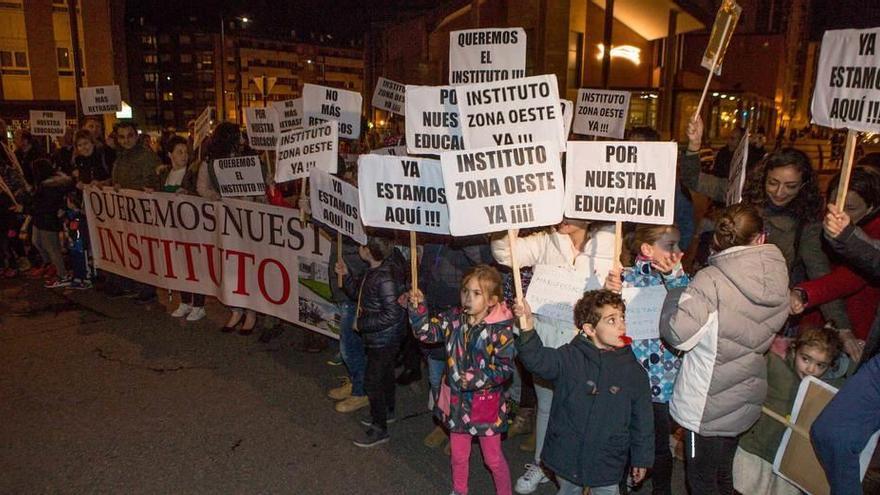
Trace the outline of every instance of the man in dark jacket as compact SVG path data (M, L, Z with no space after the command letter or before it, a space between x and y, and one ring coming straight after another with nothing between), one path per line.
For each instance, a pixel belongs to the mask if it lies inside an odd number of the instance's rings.
M407 328L406 322L407 316L405 308L398 303L398 297L404 292L406 271L395 254L396 250L391 240L378 237L370 237L367 244L359 248L360 257L370 266L359 280L351 276L343 262L336 262L336 272L344 276L344 288L349 297L357 301L355 328L362 336L366 352L367 361L365 377L365 387L370 406L370 418L361 421L367 428L363 435L354 441L355 446L370 447L389 441L387 422L394 419L395 391L394 360Z
M36 187L33 169L33 164L36 160L46 156L43 147L37 144L35 138L27 129L19 129L14 133L15 155L20 165L26 181L31 188Z
M589 485L592 495L617 495L628 461L633 467L631 473L636 484L641 481L654 459L654 433L650 386L645 371L636 360L630 348L624 321L625 305L620 295L607 290L587 291L576 304L574 312L575 324L580 331L571 342L557 349L542 346L540 337L533 330L534 324L528 304L518 307L516 313L526 320L517 343L519 358L526 368L554 385L554 397L547 434L542 453L542 462L556 474L560 484L558 495L578 495Z

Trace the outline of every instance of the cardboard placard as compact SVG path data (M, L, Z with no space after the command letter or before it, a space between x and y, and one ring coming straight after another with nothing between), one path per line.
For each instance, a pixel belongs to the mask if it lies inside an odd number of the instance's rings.
M708 43L700 65L710 71L713 71L713 62L715 63L714 74L720 76L723 58L736 27L737 23L742 12L742 8L733 0L723 0L716 15ZM717 54L717 62L715 59Z
M338 164L337 155L338 140L336 123L331 121L317 126L289 132L279 135L276 151L276 167L274 179L276 183L286 182L291 180L307 178L312 168L318 168L329 173L336 173Z
M266 186L259 156L255 155L225 158L213 160L212 164L218 183L221 196L228 197L258 196L264 194Z
M574 111L574 103L569 100L561 99L560 102L561 106L561 110L564 122L564 126L563 135L567 142L570 135L571 130L573 121Z
M622 221L668 225L673 223L676 180L677 145L673 142L570 142L566 161L565 213L566 217L605 221Z
M747 128L732 157L730 165L728 181L728 188L726 192L726 205L729 206L741 202L743 188L744 188L747 169L749 142L749 133Z
M371 151L371 154L379 155L402 156L407 156L407 150L405 145L401 145L399 146L392 146L380 148Z
M618 139L623 139L627 121L631 95L629 91L616 91L596 89L578 89L577 110L573 126L575 134L603 137Z
M369 154L360 156L358 163L358 179L362 219L365 226L449 235L449 216L446 204L446 195L440 161L420 158L387 156Z
M210 134L211 128L211 123L214 107L208 106L200 114L194 122L193 136L194 148L198 148L206 137Z
M475 149L524 143L536 143L550 140L560 152L565 150L566 142L556 79L556 75L543 75L506 81L463 86L457 88L458 100L465 149Z
M85 87L79 89L83 113L85 115L99 115L109 113L115 113L122 110L122 102L120 88L118 85L103 86Z
M359 139L361 131L361 119L362 97L359 93L351 91L305 83L303 87L303 94L302 98L304 119L303 125L310 127L332 120L338 122L338 134L340 138Z
M659 339L659 325L661 312L668 290L662 285L646 287L627 287L622 290L622 296L626 304L626 334L634 340Z
M828 31L824 32L817 72L817 77L811 107L813 123L833 128L844 128L866 132L880 132L880 76L877 69L880 65L880 47L877 42L880 37L880 27L862 30L849 29Z
M597 273L585 273L568 266L535 265L531 280L526 293L526 300L534 313L557 320L569 322L574 325L573 307L585 291L599 289L604 285L604 280L600 280Z
M257 150L273 150L277 147L278 124L277 115L274 109L270 107L265 108L253 107L247 107L244 110L248 141L251 148Z
M66 114L62 111L43 111L31 110L29 113L29 126L31 134L35 136L48 136L53 137L64 136L66 129Z
M278 117L278 125L279 131L281 134L303 127L303 102L302 98L297 98L278 102L271 102L270 106L275 109Z
M405 102L406 122L406 146L409 154L433 154L438 155L443 152L464 149L461 127L461 119L458 106L457 91L453 86L417 86L407 85L406 90L407 97Z
M450 217L450 230L453 236L462 236L494 232L510 229L536 227L558 224L562 219L563 185L559 153L554 142L545 141L537 143L443 153L441 159Z
M482 83L520 78L526 76L526 31L522 28L486 28L455 31L450 31L449 70L449 82L452 85Z
M379 77L376 86L371 103L373 107L399 115L405 115L405 95L406 89L405 85L383 77Z
M347 236L362 245L368 243L361 218L359 200L359 192L357 188L322 170L316 168L311 170L309 178L310 184L310 204L313 218L342 234Z

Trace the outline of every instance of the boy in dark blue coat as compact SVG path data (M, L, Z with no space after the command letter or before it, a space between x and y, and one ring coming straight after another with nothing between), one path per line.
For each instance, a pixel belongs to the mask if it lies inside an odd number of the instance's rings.
M591 495L617 495L629 460L633 482L640 482L654 462L654 437L651 392L647 376L629 348L631 340L625 333L625 305L620 295L606 290L587 291L574 307L574 318L578 333L572 341L557 349L543 347L539 336L533 331L534 323L528 303L516 307L516 313L524 325L517 341L518 357L529 371L553 383L554 393L548 430L542 454L542 463L556 474L561 488L557 495L579 495L585 486L591 487Z

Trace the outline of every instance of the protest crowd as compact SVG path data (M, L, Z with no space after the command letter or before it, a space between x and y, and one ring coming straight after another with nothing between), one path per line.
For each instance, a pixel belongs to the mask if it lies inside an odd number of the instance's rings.
M246 127L226 121L153 138L128 120L105 129L101 114L86 116L47 150L43 139L24 127L0 144L0 272L5 279L36 279L52 290L89 290L151 306L168 293L170 316L195 322L206 318L206 298L217 298L225 309L221 333L253 334L267 342L294 325L308 329L305 350L321 350L338 337L337 363L348 372L340 386L327 391L339 414L360 412L363 434L352 442L367 449L394 440L395 387L427 378L435 424L423 443L450 455L452 494L467 494L472 441L475 436L498 494L531 493L553 481L561 494L618 494L650 482L654 494L672 493L673 458L683 459L690 494L803 493L801 482L779 474L785 455L816 457L834 494L862 494L861 458L880 422L880 155L866 153L821 189L817 174L805 153L737 130L708 167L700 161L705 145L701 116L691 119L684 143L665 142L652 127L624 128L626 112L607 112L616 123L596 134L570 116L582 104L615 105L624 98L585 98L566 108L550 75L437 88L408 86L390 133L360 132L360 99L347 107L345 91L318 87L305 91L294 123L285 124L283 111L250 113ZM792 419L809 381L838 392L806 430ZM507 465L501 442L516 442L535 459L520 472ZM342 116L309 111L325 100L339 103ZM460 112L429 127L422 112ZM708 196L713 206L697 218L694 196Z

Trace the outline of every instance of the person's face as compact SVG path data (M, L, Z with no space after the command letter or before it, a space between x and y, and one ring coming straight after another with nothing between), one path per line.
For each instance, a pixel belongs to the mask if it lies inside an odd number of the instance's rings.
M460 295L462 311L469 316L469 323L476 323L483 319L488 313L491 306L498 303L497 296L489 296L481 285L477 277L471 277L461 289Z
M136 131L132 128L128 127L122 127L117 130L117 134L116 138L118 143L122 148L127 150L134 148L137 144L138 140L138 136Z
M92 119L87 119L83 124L83 129L87 130L91 133L93 137L97 139L102 137L101 126L96 120Z
M358 253L362 260L363 260L368 263L372 262L374 260L373 259L370 252L366 245L362 246L359 246L358 251Z
M626 345L623 339L626 333L625 316L622 309L611 305L607 305L599 308L600 318L596 325L584 324L582 328L584 332L599 349L610 349L622 347Z
M181 168L186 166L188 161L188 150L186 144L177 144L169 154L173 168Z
M90 139L81 138L76 141L76 152L78 156L82 156L86 157L91 156L94 150L94 145Z
M760 149L765 147L766 141L766 135L762 133L759 133L752 135L751 140L753 146Z
M586 230L587 226L589 225L588 222L577 220L572 219L564 218L563 221L556 226L556 230L561 234L568 235Z
M657 241L650 245L646 243L641 246L641 250L643 255L650 259L659 259L668 258L674 255L682 252L679 246L680 238L680 233L676 230L672 230L663 234Z
M807 375L819 378L825 373L832 364L828 352L813 346L803 346L795 352L795 370L800 379L804 379Z
M14 133L13 140L15 147L21 150L26 150L30 148L30 142L24 138L22 132L18 131Z
M803 185L803 178L801 173L793 164L780 167L776 167L768 172L765 182L765 191L772 204L779 207L784 207L797 197Z
M853 224L855 224L862 220L869 212L871 208L857 192L849 190L847 193L844 206L844 210L850 218ZM836 198L836 190L834 194Z

